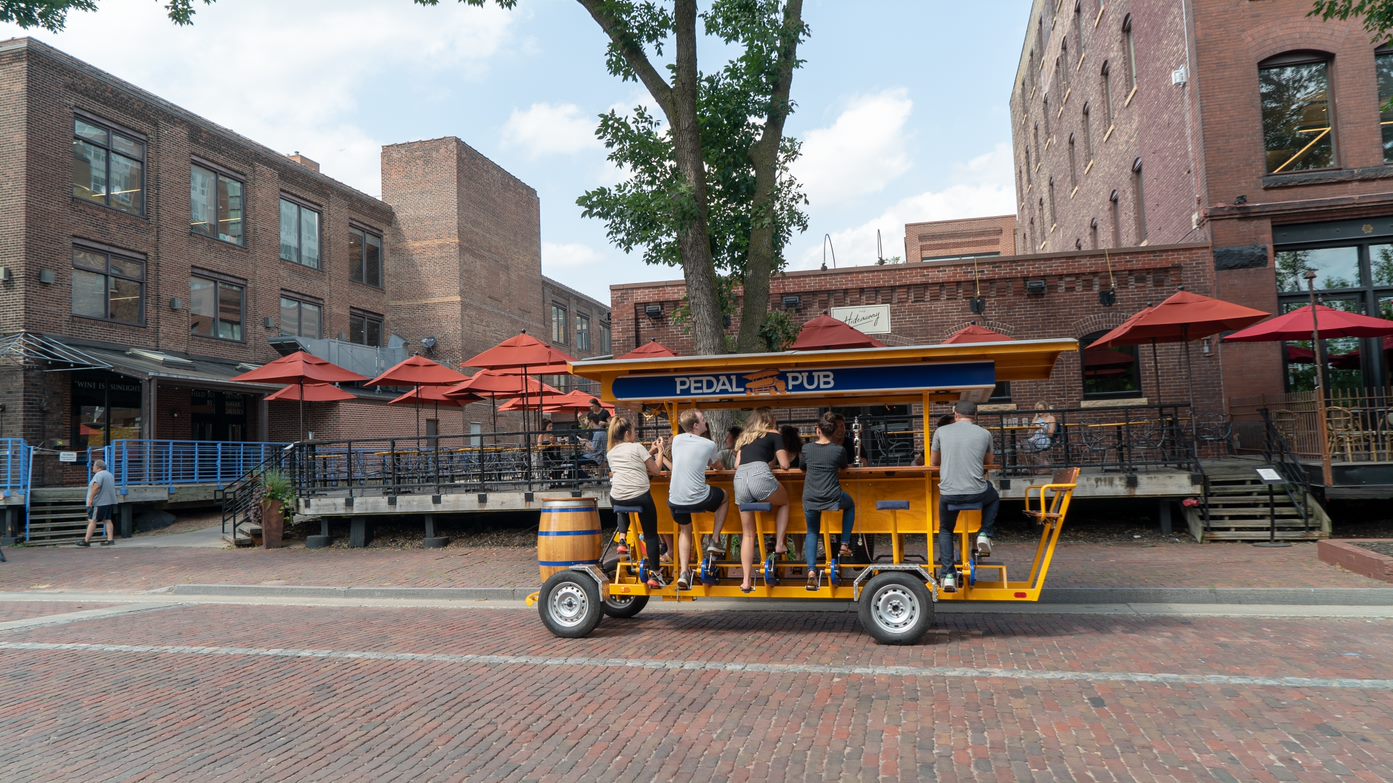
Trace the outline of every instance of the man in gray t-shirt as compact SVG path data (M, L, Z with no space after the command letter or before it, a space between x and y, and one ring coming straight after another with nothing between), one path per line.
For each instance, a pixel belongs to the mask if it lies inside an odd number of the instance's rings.
M714 513L713 534L707 548L713 553L723 551L724 547L718 543L729 506L725 493L720 488L709 486L706 481L706 470L720 466L717 462L717 445L706 436L708 428L704 413L696 409L688 409L681 414L678 421L681 432L673 438L668 501L674 520L679 525L677 587L680 591L690 589L692 578L688 569L693 547L691 514L705 512Z
M955 557L955 531L958 511L948 509L949 505L980 503L982 507L982 525L976 544L978 555L985 557L991 553L991 538L1000 503L999 495L986 476L986 467L993 462L992 440L989 432L974 423L976 404L965 399L954 404L954 423L934 430L931 445L931 465L940 469L940 500L939 507L940 529L937 546L943 589L947 592L956 592L956 575L953 568Z
M89 546L98 522L105 522L105 537L101 545L110 545L113 541L113 523L114 511L118 502L113 474L107 470L103 460L97 459L92 462L93 475L89 485L86 502L89 520L83 541L78 542L78 546Z

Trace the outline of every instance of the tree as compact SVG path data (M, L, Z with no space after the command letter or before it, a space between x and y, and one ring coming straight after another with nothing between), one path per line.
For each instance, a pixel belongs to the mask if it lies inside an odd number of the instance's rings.
M641 247L646 262L681 266L686 284L689 322L699 353L725 353L724 329L734 283L743 290L736 350L751 351L765 348L771 277L785 265L783 250L794 229L806 229L805 198L789 170L799 145L782 132L794 105L790 96L794 70L801 64L796 51L809 32L802 19L802 0L713 0L706 13L698 13L696 0L673 0L670 6L651 0L577 0L609 39L605 61L610 74L642 84L658 107L661 119L641 107L628 117L612 111L601 118L597 134L627 177L620 185L592 189L577 200L586 215L604 220L610 240L628 252ZM0 0L0 20L59 31L69 10L95 10L97 0ZM703 21L705 34L739 52L718 71L704 74L698 69L698 20ZM164 0L170 18L177 24L191 24L199 0ZM674 57L661 70L655 63L671 47ZM493 0L499 7L513 8L518 0ZM484 6L489 0L457 0L472 6ZM414 0L418 5L435 6L441 0Z
M1393 0L1315 0L1313 10L1307 15L1316 16L1328 21L1333 19L1346 20L1353 18L1363 19L1365 28L1376 38L1384 37L1393 31Z

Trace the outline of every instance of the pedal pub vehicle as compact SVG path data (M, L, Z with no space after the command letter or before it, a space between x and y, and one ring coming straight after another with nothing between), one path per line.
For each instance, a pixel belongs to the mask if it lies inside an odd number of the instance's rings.
M1040 595L1072 496L1078 470L1062 471L1047 483L1028 487L1026 513L1041 526L1041 537L1026 579L1013 582L1004 564L977 561L968 543L980 526L980 508L963 507L957 522L957 545L961 551L959 591L943 593L934 572L938 509L938 469L924 466L864 466L845 469L840 482L856 503L855 533L889 542L887 554L839 563L829 535L839 520L825 519L821 527L826 558L814 592L795 576L807 570L801 562L777 559L765 551L765 536L774 533L774 518L768 504L745 505L742 510L756 512L761 565L753 594L740 591L738 546L700 561L701 580L680 593L670 579L659 589L649 589L636 518L629 526L629 556L603 558L601 524L592 499L566 498L544 508L539 533L539 556L545 585L532 597L547 628L560 637L587 636L604 616L634 617L654 595L666 600L723 599L793 599L856 601L862 626L881 644L915 643L930 626L935 601L1037 601ZM997 383L1047 379L1061 353L1078 351L1072 338L988 343L827 350L753 354L584 361L571 364L572 374L600 382L602 399L624 408L661 407L674 427L683 409L748 409L760 407L806 411L864 406L918 406L923 452L931 440L931 406L964 398L985 399ZM775 470L790 496L789 536L807 534L800 507L802 472ZM659 512L659 534L670 536L678 531L667 506L667 478L652 479L651 491ZM695 541L712 532L712 514L693 514ZM733 497L731 471L712 471L707 480ZM734 502L724 533L739 529Z

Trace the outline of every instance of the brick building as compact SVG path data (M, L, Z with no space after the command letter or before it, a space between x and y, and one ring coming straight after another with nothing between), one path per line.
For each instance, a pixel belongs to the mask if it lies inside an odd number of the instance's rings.
M1207 241L1212 249L1213 291L1224 298L1272 312L1304 303L1302 267L1315 268L1325 304L1372 315L1393 316L1393 114L1385 110L1393 96L1393 50L1371 41L1358 22L1326 22L1308 17L1309 0L1140 2L1117 0L1035 0L1011 98L1019 215L1017 241L1032 253ZM1275 345L1225 346L1224 389L1229 398L1310 387L1312 371ZM1330 370L1333 388L1393 385L1393 358L1375 341L1329 341L1328 353L1346 358Z
M1016 255L1016 215L998 216L906 224L905 229L905 262L929 262Z
M264 402L265 389L229 381L245 370L301 347L364 374L375 373L416 352L453 364L523 329L542 334L545 328L538 200L534 190L454 137L387 146L382 151L383 199L371 197L325 175L305 155L283 155L37 41L16 39L0 43L0 162L10 174L0 185L0 336L9 336L0 376L0 437L20 437L49 449L80 450L124 437L223 441L292 439L298 433L297 405ZM356 389L354 402L308 406L308 428L321 438L412 434L415 412L386 405L384 393ZM487 419L487 406L423 416L428 432L459 433ZM598 323L608 319L603 307L591 301L588 314Z

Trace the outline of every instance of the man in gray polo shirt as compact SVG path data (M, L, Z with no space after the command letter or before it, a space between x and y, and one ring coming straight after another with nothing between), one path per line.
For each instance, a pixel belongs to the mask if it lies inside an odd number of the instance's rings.
M951 505L982 503L982 524L976 545L978 554L985 557L991 553L991 538L1000 503L999 494L986 477L986 469L993 461L992 440L989 432L973 422L978 407L971 401L961 400L954 404L954 423L941 427L934 431L931 443L931 465L940 468L940 500L939 507L940 529L937 545L942 589L946 592L956 592L957 580L954 568L956 520L959 512L947 507Z
M101 541L102 546L114 543L113 522L114 512L118 501L113 474L108 470L104 461L96 458L92 464L93 475L89 485L86 502L89 520L83 540L76 542L78 546L86 547L90 545L98 523L105 523L105 539Z

